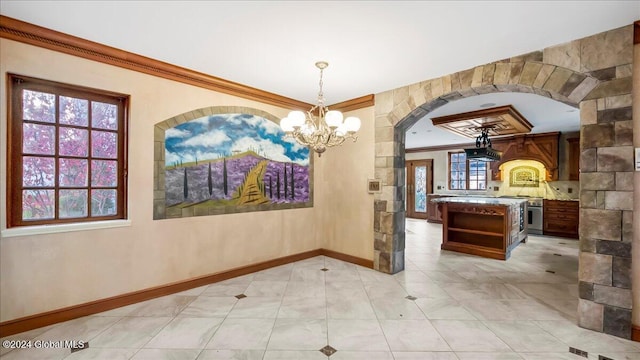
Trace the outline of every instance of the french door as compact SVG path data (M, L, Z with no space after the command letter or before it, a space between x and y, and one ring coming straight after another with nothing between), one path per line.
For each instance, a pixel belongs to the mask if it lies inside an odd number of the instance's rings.
M427 219L427 194L433 193L433 159L427 160L412 160L406 161L406 179L407 183L406 190L406 216L412 218Z

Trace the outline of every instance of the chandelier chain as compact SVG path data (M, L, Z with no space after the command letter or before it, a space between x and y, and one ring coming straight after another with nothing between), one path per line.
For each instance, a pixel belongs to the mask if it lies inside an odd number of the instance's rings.
M323 70L325 70L321 68L320 71L319 89L318 98L318 104L321 106L319 107L324 107L324 100L325 102L323 91Z

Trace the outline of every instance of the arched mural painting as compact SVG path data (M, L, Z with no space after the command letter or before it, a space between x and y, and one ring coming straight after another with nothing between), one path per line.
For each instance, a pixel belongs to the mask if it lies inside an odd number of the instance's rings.
M307 207L312 206L312 170L309 149L298 144L292 139L286 137L271 115L257 110L244 108L212 107L181 115L156 125L156 194L153 219L158 219Z

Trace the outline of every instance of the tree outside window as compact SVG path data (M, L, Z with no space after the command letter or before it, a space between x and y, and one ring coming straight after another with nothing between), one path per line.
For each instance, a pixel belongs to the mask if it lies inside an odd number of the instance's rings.
M8 227L101 220L122 219L126 217L126 124L127 96L118 94L14 75L9 75L11 107L9 122L9 146Z

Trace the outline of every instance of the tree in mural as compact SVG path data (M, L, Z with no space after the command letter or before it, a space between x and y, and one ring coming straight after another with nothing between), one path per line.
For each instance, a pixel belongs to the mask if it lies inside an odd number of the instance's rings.
M295 197L294 184L295 183L294 176L294 167L292 162L291 165L291 170L290 175L291 173L291 180L290 178L291 184L290 183L291 192L291 197L292 201Z
M276 179L277 185L277 198L280 199L280 173L278 170L277 177L277 181Z
M263 182L262 184L263 196L266 197L266 183Z
M288 198L288 181L287 168L285 163L284 168L283 186L284 188L284 197L285 199Z
M228 194L228 181L227 168L226 159L227 158L223 159L223 191L225 196L229 195Z
M211 163L209 163L208 168L208 185L209 195L211 196L213 193L213 186L211 168Z
M186 200L188 197L188 185L187 172L187 168L184 168L184 176L183 187L183 191L184 199Z

